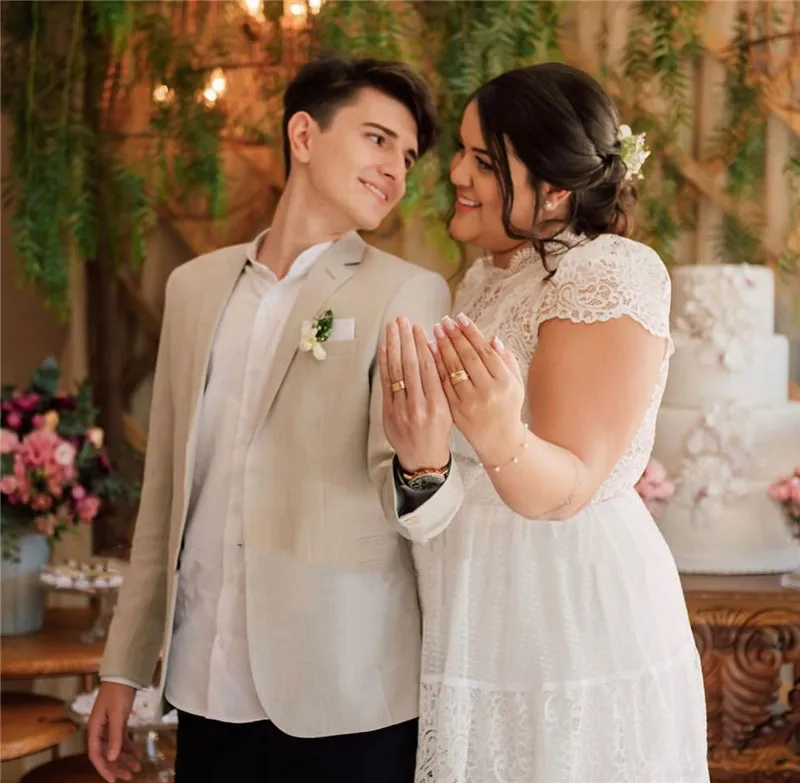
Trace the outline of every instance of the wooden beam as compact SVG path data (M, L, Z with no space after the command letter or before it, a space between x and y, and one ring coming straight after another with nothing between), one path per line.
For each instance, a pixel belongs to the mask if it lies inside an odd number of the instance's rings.
M137 355L123 367L122 378L121 384L124 404L128 405L131 397L139 385L154 369L157 356L157 347L151 344Z
M141 428L129 413L123 413L123 435L126 442L139 453L144 455L146 451L147 439L147 434L145 430Z
M787 58L787 69L776 77L764 74L756 76L756 80L765 108L786 123L796 135L800 135L800 112L791 109L792 91L795 89L790 75L795 61ZM717 32L709 30L703 36L703 45L706 50L722 63L729 67L734 53L730 42Z
M715 167L700 163L674 148L668 147L664 150L665 157L675 166L679 173L716 206L727 214L742 220L749 225L752 221L746 217L759 213L756 205L734 201L715 181ZM591 68L587 67L585 59L574 43L563 38L561 45L565 61L592 74ZM615 84L607 82L604 86L623 111L631 107L630 102ZM768 246L763 237L758 237L767 264L774 268L782 250ZM643 108L651 117L658 118L658 113L652 107L652 103L645 100Z
M124 273L120 272L117 276L120 291L123 295L123 299L129 308L136 316L140 325L148 336L158 342L161 330L161 317L158 313L144 298L131 279Z

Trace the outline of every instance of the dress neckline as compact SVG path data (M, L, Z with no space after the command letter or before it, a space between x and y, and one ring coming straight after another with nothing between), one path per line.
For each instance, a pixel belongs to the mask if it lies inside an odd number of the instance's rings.
M520 248L513 254L507 268L494 266L492 254L487 254L484 258L487 267L496 274L503 276L511 275L526 267L537 265L543 266L541 255L533 246ZM548 248L548 257L563 255L585 240L584 235L575 233L567 230L561 232L551 240L545 240L546 244L553 245Z

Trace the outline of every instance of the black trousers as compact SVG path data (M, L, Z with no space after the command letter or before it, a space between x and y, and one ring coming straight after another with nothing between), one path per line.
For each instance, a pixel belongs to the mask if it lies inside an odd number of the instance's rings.
M318 738L296 738L283 733L270 721L239 724L225 723L179 712L175 783L413 783L417 742L417 720L366 733Z

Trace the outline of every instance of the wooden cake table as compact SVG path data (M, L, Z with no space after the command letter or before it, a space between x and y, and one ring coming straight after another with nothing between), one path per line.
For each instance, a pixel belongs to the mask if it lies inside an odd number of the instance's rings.
M708 717L709 764L713 783L787 783L800 781L800 602L800 591L781 587L779 575L727 576L683 575L682 580L695 638L701 657L706 690Z

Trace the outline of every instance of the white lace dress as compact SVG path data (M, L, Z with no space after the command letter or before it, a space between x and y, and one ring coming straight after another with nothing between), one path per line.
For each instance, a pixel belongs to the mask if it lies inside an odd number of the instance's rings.
M486 335L499 335L526 371L536 346L539 324L552 317L587 323L628 316L668 342L662 370L649 407L631 445L587 507L566 521L532 521L519 516L502 503L465 439L457 433L452 448L466 487L465 504L446 530L428 541L414 541L414 557L419 579L424 629L417 783L707 783L706 714L701 671L676 567L653 519L633 489L650 456L657 410L663 393L672 346L669 337L670 278L656 253L639 243L614 236L602 236L548 258L557 271L550 281L536 252L521 251L507 270L497 270L488 259L475 263L457 293L455 312L465 311Z

